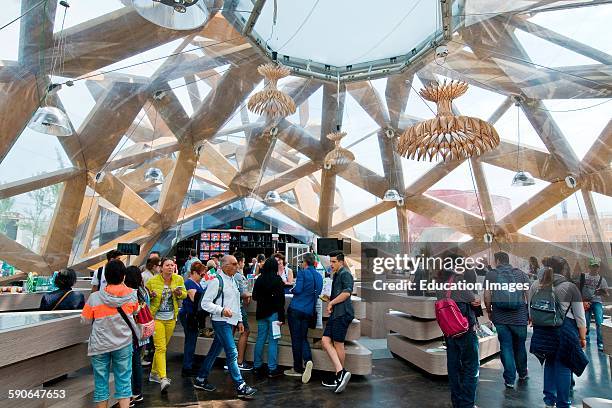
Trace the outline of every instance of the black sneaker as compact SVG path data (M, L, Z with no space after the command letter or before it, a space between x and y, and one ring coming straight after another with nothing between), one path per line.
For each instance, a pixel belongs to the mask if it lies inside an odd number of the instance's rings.
M271 370L269 371L268 376L269 378L273 378L281 376L285 375L284 374L284 370L283 370L279 367L275 368L277 369Z
M337 385L334 391L335 393L339 393L343 392L347 385L351 377L351 373L349 372L344 369L339 373L337 381Z
M262 377L267 375L267 369L263 366L252 369L254 374L256 375L254 376Z
M334 375L322 381L322 385L325 387L331 388L335 388L338 384L337 377Z
M258 390L249 386L245 383L243 383L239 388L237 391L237 397L241 399L252 399L254 395L257 391Z
M196 379L193 380L193 384L194 388L203 390L208 392L212 392L216 390L216 387L208 382L207 380L200 380L196 378Z
M238 368L242 371L249 371L253 370L253 366L247 362L246 361L242 362L244 363L238 364Z

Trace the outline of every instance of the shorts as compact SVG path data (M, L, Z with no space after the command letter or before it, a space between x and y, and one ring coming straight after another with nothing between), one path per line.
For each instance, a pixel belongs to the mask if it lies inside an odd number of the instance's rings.
M324 330L323 335L331 338L335 342L344 342L345 340L349 325L352 323L353 317L349 315L344 315L334 318L329 318L327 322Z
M241 306L241 311L242 321L245 331L249 330L248 314L246 309L242 304Z

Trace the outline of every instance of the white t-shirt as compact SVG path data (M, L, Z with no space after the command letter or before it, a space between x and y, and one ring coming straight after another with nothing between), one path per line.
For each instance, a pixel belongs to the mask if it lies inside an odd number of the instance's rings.
M155 317L158 320L174 320L174 307L172 289L168 285L164 285L161 296L160 305Z
M102 267L102 270L100 276L101 276L100 281L98 279L99 269L95 271L91 283L92 286L98 286L98 290L102 291L106 285L107 287L107 284L105 276L105 267Z
M152 272L150 270L146 269L142 272L143 285L144 284L145 286L147 282L154 276Z

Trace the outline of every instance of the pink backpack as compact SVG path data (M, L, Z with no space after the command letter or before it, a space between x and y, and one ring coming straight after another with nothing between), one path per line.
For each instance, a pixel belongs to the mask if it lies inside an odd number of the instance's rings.
M450 288L446 293L446 297L435 302L435 310L436 318L441 330L446 337L457 337L466 333L470 327L467 319L460 311L455 301L450 298ZM448 282L450 285L453 281L453 276L452 275Z

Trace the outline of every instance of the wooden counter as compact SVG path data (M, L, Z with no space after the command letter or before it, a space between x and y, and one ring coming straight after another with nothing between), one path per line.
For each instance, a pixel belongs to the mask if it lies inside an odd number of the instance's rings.
M16 293L18 294L4 293L0 294L0 312L11 312L35 310L39 309L42 297L46 293L40 292L35 293ZM81 291L85 296L85 300L87 300L91 292L91 288L84 289L80 288L74 288L75 291Z

